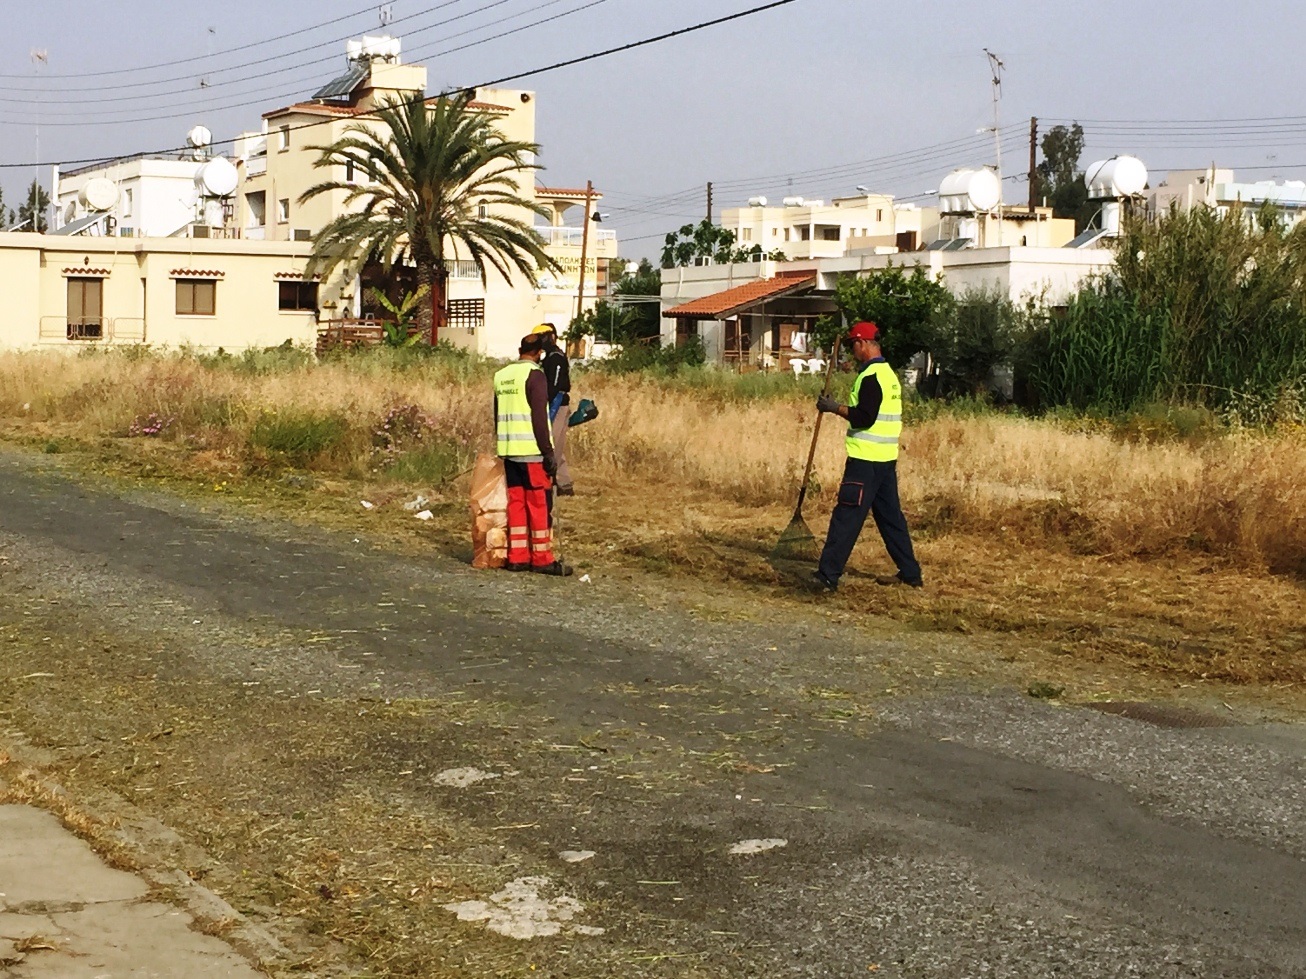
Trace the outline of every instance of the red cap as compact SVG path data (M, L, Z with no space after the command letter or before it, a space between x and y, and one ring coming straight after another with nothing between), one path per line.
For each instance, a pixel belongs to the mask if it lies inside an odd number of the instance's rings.
M862 321L853 325L848 334L848 340L866 340L873 341L877 340L879 332L879 328L874 322L866 321Z

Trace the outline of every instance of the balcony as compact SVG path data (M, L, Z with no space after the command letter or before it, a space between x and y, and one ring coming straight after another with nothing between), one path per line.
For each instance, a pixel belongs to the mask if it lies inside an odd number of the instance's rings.
M582 228L537 226L534 230L537 236L548 246L560 247L564 246L581 247L584 233ZM589 242L613 242L618 238L615 230L591 228Z

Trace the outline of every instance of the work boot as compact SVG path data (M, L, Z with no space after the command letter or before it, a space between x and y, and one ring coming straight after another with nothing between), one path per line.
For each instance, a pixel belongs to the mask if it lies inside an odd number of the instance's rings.
M553 576L562 577L570 576L574 573L572 567L559 560L555 560L552 564L531 567L533 568L529 569L536 573Z
M902 585L914 588L923 588L923 581L919 579L913 581L902 578L900 574L891 576L887 575L876 576L876 583L883 586L891 586Z
M515 563L511 562L505 565L505 570L512 572L525 572L531 570L531 565L527 562L523 562Z
M833 593L837 590L838 584L827 579L819 570L813 570L806 584L811 588L825 592Z

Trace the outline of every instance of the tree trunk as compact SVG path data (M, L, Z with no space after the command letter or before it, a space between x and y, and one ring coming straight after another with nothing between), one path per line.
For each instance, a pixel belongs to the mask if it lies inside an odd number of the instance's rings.
M448 274L442 262L434 268L433 282L430 295L432 315L431 344L435 345L439 338L439 332L447 323L447 282Z

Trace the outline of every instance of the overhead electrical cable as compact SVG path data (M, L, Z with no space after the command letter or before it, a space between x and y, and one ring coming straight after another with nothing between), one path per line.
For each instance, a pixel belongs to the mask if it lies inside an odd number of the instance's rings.
M473 85L451 89L428 98L446 97L461 91L495 87L508 82L532 77L644 47L797 3L800 0L772 0L770 2L639 40L523 71L505 75ZM124 154L112 158L101 157L60 161L16 163L0 163L0 169L13 169L43 166L106 163L119 159L152 155L163 155L187 151L185 146L175 146L146 153ZM338 121L333 118L298 124L287 129L292 132L315 128ZM376 111L356 113L351 119L358 120L376 117ZM235 137L215 140L215 145L230 143Z

